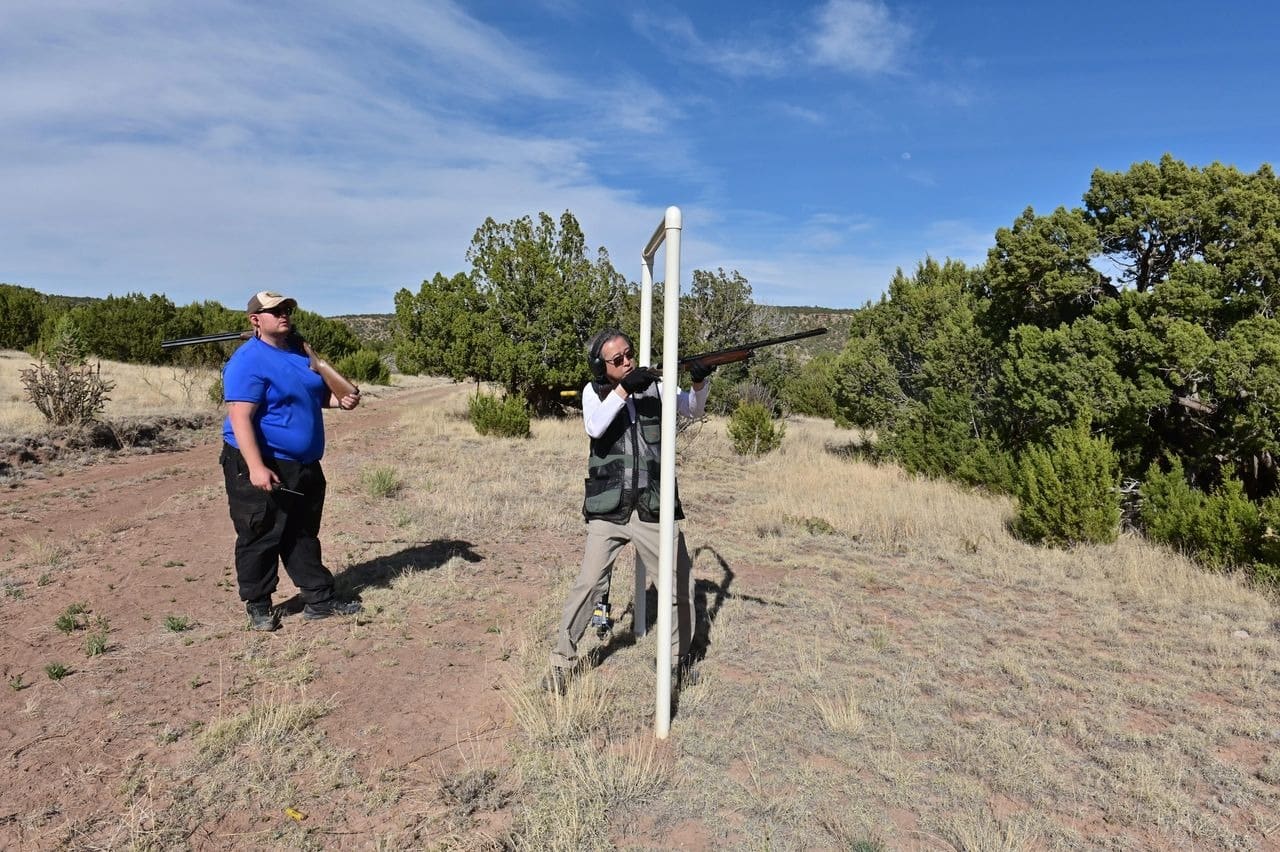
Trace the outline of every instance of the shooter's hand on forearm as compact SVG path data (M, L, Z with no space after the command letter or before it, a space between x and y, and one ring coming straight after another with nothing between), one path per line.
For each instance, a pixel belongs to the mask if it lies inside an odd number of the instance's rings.
M355 389L352 393L339 397L335 394L331 395L329 403L329 407L337 407L346 410L351 410L358 406L361 398L359 389Z
M657 378L656 374L647 368L638 367L622 378L619 384L629 395L641 393L648 389Z
M692 384L695 388L700 388L705 381L716 369L716 365L708 365L701 362L696 362L689 366L690 377Z

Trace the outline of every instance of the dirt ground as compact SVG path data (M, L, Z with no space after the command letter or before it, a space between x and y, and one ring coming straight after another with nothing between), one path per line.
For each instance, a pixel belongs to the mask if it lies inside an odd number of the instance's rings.
M681 481L709 652L678 697L677 736L650 753L652 646L628 645L619 632L594 649L606 660L555 703L534 690L553 590L580 559L579 523L563 509L577 501L578 436L545 422L544 441L512 442L492 470L474 476L498 451L464 429L443 442L429 411L460 424L463 386L434 383L370 394L359 410L327 417L330 494L321 538L342 590L362 596L364 615L305 624L286 577L275 598L286 609L278 632L251 633L235 591L231 529L218 465L219 430L208 426L188 450L113 457L83 466L62 458L0 483L0 808L0 849L500 848L511 838L522 848L740 849L1280 849L1280 733L1273 716L1280 690L1280 626L1272 598L1127 535L1115 544L1053 552L1008 537L1006 503L846 458L831 428L792 424L785 455L743 463L719 432L687 436L689 475ZM417 474L399 500L372 499L361 476L390 462ZM105 653L89 654L88 641L105 626Z
M420 819L445 780L472 763L502 762L510 715L497 687L505 651L500 634L486 628L548 588L530 569L571 555L578 542L528 540L518 553L467 542L403 542L403 552L444 561L459 555L497 581L514 562L526 570L505 600L486 603L483 624L464 605L395 627L403 634L434 631L449 641L388 643L378 624L347 617L306 624L294 599L275 634L251 634L234 588L233 537L217 462L221 431L210 427L192 448L177 452L119 457L81 468L66 463L11 482L0 495L0 574L6 582L1 604L4 689L0 696L0 757L4 762L0 799L0 848L96 848L126 844L146 818L123 813L130 781L189 764L197 749L191 733L238 712L263 691L246 659L293 648L307 658L308 694L331 699L332 710L318 722L328 744L360 779L392 779L398 796L415 790L424 804L404 820ZM354 411L329 418L326 463L332 490L344 464L398 422L406 407L460 391L455 385L389 392ZM284 810L300 803L278 800L254 812L220 812L186 841L199 848L255 847L255 834L289 822ZM386 809L371 810L335 792L321 816L338 841L391 835L407 826L388 826ZM378 518L342 516L328 511L321 541L393 541L398 531ZM355 592L379 581L380 575L355 564L338 581ZM88 657L83 643L101 618L109 625L106 653ZM79 627L65 634L55 622L75 603L88 604ZM296 591L282 572L276 603L288 603ZM57 681L44 671L51 662L63 662L71 672ZM500 809L486 818L496 834L508 818ZM174 619L185 620L190 629L173 630Z

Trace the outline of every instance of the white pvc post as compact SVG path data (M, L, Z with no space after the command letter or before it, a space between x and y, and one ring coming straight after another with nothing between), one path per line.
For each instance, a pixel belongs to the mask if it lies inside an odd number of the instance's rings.
M655 247L652 241L659 238L657 232L651 241L652 251L647 247L642 258L640 334L637 364L647 367L651 365L653 267ZM643 637L647 631L647 579L645 566L637 559L635 565L633 607L633 634L637 639ZM665 230L660 226L659 231L665 237Z
M655 732L658 739L666 739L670 731L672 594L675 554L675 452L678 382L678 369L681 213L678 207L673 206L666 209L663 223L652 237L645 251L646 265L650 266L658 247L666 242L665 260L663 330L664 346L662 369L664 380L661 425L660 534L660 559L657 589L656 664Z

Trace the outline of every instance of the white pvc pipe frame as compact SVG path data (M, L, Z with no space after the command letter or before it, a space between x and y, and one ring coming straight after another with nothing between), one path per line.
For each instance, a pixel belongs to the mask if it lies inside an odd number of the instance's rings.
M679 207L671 206L644 249L641 288L639 365L651 366L653 264L657 251L665 243L663 334L664 344L662 375L666 377L661 414L660 543L659 576L657 586L655 734L658 739L666 739L670 729L671 685L672 673L671 646L673 575L676 548L675 507L676 457L675 453L678 382L678 351L681 235L682 217ZM635 572L634 633L643 637L647 618L646 605L647 580L644 567L637 559Z

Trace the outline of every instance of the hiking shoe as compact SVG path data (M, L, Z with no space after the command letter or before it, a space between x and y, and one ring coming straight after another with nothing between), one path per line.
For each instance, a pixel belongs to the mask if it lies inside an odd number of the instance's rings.
M547 692L562 696L566 694L567 687L567 683L570 677L570 670L562 667L553 665L548 673L541 682L541 688Z
M353 615L362 611L362 604L358 601L341 601L333 599L320 602L305 604L303 611L303 620L312 621L324 619L334 615Z
M249 619L249 628L254 631L271 632L277 628L277 623L270 599L246 602L246 609Z

